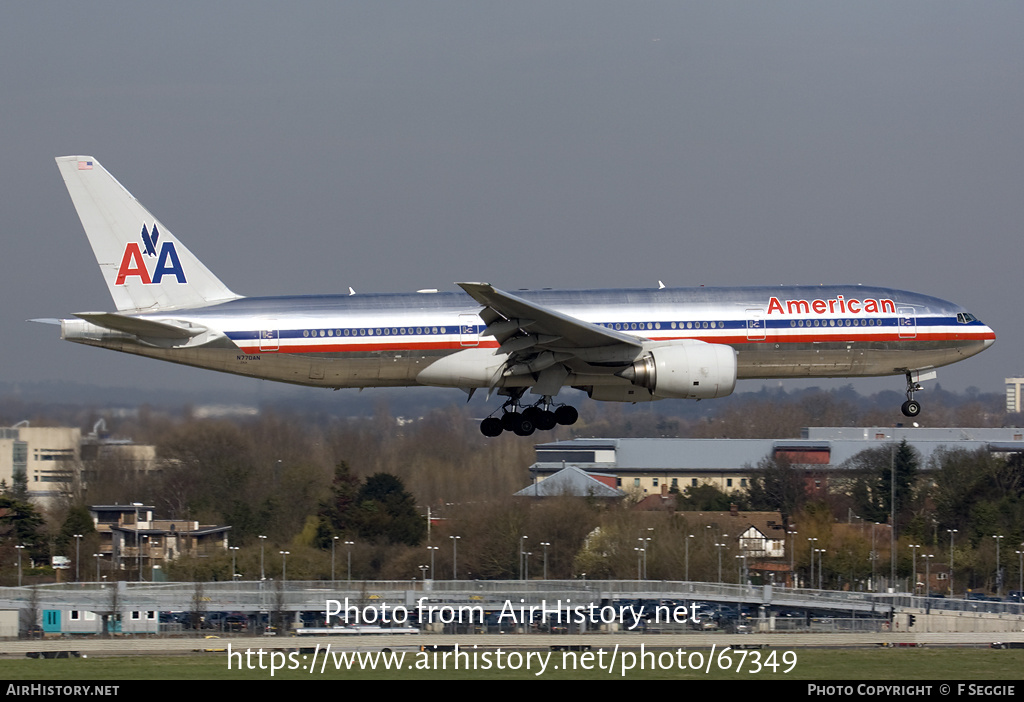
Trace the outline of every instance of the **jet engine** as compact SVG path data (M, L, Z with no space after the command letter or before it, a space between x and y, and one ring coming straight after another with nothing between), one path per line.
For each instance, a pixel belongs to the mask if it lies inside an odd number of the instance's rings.
M670 344L647 347L638 359L629 367L617 374L635 385L647 389L656 398L697 399L709 399L727 396L733 392L737 377L737 365L736 352L732 347L722 344L712 344L695 340L681 340Z

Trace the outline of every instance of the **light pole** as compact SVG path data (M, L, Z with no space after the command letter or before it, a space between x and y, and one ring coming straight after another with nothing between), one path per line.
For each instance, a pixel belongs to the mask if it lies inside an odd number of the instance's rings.
M229 550L231 551L232 558L231 573L232 577L232 581L236 581L236 561L237 551L241 548L236 546L229 546Z
M519 569L520 567L519 578L520 580L524 580L524 572L525 548L525 541L529 536L523 535L520 540L519 545Z
M1016 550L1015 552L1019 557L1019 566L1018 571L1019 577L1017 601L1020 602L1024 602L1024 550ZM1023 542L1021 546L1024 546Z
M814 588L814 554L815 544L819 537L806 537L809 543L810 555L810 570L808 583L810 588Z
M286 568L287 556L291 553L289 551L282 550L278 552L283 556L282 567L282 582L285 583L287 582L286 577Z
M264 564L264 547L267 536L263 535L258 535L258 539L260 540L260 566L261 582L266 580Z
M649 534L644 540L644 546L645 550L644 559L644 572L643 574L645 581L648 577L648 554L650 551L650 543L653 539L653 535L654 527L648 527L647 530Z
M435 553L440 548L436 546L428 546L427 548L430 552L430 578L434 579Z
M336 543L340 537L336 536L333 536L331 542L331 582L335 581L335 559Z
M548 575L548 571L547 566L548 562L547 558L548 554L548 547L550 546L550 542L541 542L541 544L544 548L543 561L543 579L547 581Z
M143 506L143 503L133 502L132 505L135 509L135 536L137 555L138 581L142 581L141 551L139 529L139 508Z
M790 565L791 587L796 587L797 583L795 569L795 538L799 532L794 530L789 532L790 536L790 551L791 561Z
M96 561L96 582L98 583L100 580L100 560L103 554L101 553L94 553L93 555Z
M347 548L347 581L351 583L351 548L354 543L353 541L345 541Z
M74 534L73 536L76 540L76 582L80 582L80 540L83 535L81 534Z
M26 548L24 545L15 545L15 549L17 549L18 563L18 587L22 587L22 550Z
M1015 552L1019 557L1019 564L1018 573L1019 577L1017 601L1024 603L1024 550L1016 550ZM1020 545L1024 546L1024 542Z
M457 579L457 546L458 540L462 537L458 536L450 536L449 538L451 539L453 548L453 572L452 579L455 580Z
M996 547L996 577L995 581L996 587L996 597L1001 596L1002 575L1000 561L1000 545L1003 535L993 535L993 539L995 539Z
M916 567L917 549L922 547L920 545L914 544L910 544L909 547L912 551L912 591L911 589L912 594L916 595L917 578L916 577Z
M826 550L824 549L815 549L818 553L818 566L819 590L823 590L823 555Z
M722 548L726 545L723 543L719 543L717 542L714 544L718 551L718 577L717 582L722 583Z
M689 572L689 545L691 539L695 538L695 535L689 533L685 542L685 579L688 583L690 579Z
M879 524L876 522L872 522L872 549L871 553L872 569L872 591L877 592L877 583L876 568L877 562L876 539L876 532L875 528Z
M959 532L957 529L946 529L950 536L950 546L949 569L949 594L951 597L955 596L953 563L954 553L954 535Z

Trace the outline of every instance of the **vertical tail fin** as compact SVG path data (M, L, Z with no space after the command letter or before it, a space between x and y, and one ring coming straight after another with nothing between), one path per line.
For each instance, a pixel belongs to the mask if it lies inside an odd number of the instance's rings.
M91 156L66 156L55 159L118 311L152 311L201 306L238 298L183 245L110 174Z

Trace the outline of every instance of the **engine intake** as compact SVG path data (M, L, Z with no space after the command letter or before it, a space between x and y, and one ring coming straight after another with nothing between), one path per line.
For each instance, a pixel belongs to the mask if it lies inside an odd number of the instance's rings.
M737 363L735 350L727 345L693 340L650 348L628 368L617 374L631 381L634 385L648 389L653 396L660 398L695 399L709 399L727 396L733 392L737 376Z

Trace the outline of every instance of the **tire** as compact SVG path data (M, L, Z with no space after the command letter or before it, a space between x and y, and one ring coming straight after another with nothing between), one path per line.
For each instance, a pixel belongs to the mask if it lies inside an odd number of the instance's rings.
M561 425L570 425L575 424L578 419L578 411L573 407L568 405L564 405L557 408L554 413L557 423Z
M492 438L500 435L503 430L501 419L494 417L490 417L482 420L480 427L481 432L484 436Z

